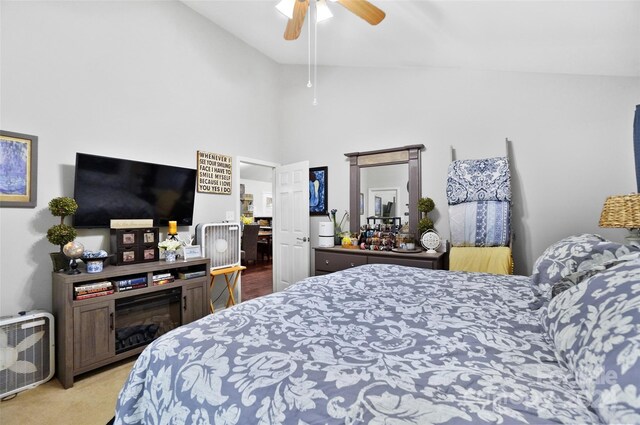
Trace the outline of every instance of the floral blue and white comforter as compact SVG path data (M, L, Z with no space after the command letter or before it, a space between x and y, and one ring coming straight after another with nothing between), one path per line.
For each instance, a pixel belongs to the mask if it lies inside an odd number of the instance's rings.
M159 338L140 355L118 399L115 424L348 424L366 424L599 423L598 416L590 410L571 373L559 365L542 328L538 312L529 306L534 297L528 277L505 276L425 270L391 265L367 265L328 275L308 278L285 291L249 301L177 329Z

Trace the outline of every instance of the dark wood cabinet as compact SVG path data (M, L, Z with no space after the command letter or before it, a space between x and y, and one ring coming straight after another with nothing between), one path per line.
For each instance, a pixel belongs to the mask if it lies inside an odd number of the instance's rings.
M448 269L448 257L447 253L436 253L432 254L424 252L416 253L399 253L391 251L373 251L335 247L317 247L315 250L315 275L320 275L342 270L353 267L366 264L395 264L428 269Z
M133 333L137 339L139 330L148 331L147 317L153 326L155 318L152 305L166 304L167 315L172 316L159 325L160 329L167 330L194 321L208 314L210 260L205 258L198 258L172 263L164 261L122 266L107 266L99 273L86 273L83 266L78 267L83 273L72 275L53 273L53 311L56 321L56 374L65 389L73 386L74 377L81 374L140 353L159 333L141 341L132 337L125 342L131 346L118 348L118 344L122 345L122 334ZM147 286L81 300L74 298L74 287L108 281L114 282L125 279L139 278L146 276ZM175 278L174 282L153 286L153 275L171 273ZM179 279L179 272L205 272L204 276L188 279ZM132 303L139 307L135 314L130 313ZM133 315L136 319L127 322L125 314ZM166 300L159 303L158 298ZM146 324L138 325L142 320Z

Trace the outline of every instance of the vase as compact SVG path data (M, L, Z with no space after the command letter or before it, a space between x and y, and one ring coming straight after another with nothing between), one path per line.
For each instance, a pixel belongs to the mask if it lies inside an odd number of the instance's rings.
M168 262L175 262L176 260L177 252L174 250L169 250L165 251L165 261Z
M53 272L66 271L69 269L69 259L63 253L59 252L51 252L50 255L53 265Z
M340 235L334 235L334 245L341 245L342 243L342 236Z

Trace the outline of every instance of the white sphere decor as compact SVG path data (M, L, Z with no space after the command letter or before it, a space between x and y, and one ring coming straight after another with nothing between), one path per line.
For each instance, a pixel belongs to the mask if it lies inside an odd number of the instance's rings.
M76 241L72 241L63 246L63 253L71 259L76 259L82 257L84 250L84 246L80 243Z
M421 236L420 241L423 248L427 250L427 253L435 253L437 248L441 245L441 240L439 236L435 231L430 229L424 232Z

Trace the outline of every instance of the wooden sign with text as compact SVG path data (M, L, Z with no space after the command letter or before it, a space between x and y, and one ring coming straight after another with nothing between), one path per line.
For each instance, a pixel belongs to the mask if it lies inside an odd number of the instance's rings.
M232 157L230 156L199 151L197 153L197 173L198 177L197 186L197 191L204 193L222 194L231 195L232 191Z

